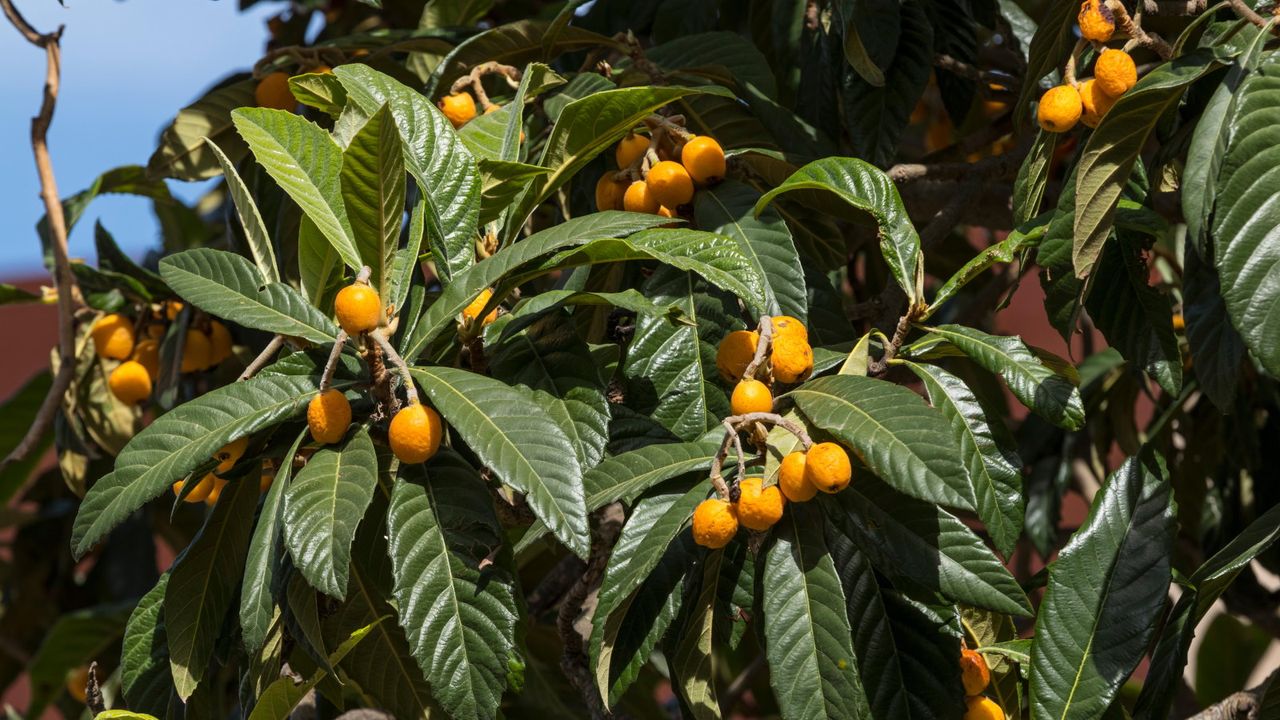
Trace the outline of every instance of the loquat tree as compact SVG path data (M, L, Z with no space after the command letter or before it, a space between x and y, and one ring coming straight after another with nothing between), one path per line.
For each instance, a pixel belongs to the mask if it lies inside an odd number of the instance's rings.
M46 137L56 99L61 32L42 34L0 0L14 26L49 57L50 80L32 142L48 213L36 229L53 279L61 336L51 364L0 411L0 494L5 512L0 688L29 680L27 717L172 718L699 718L1035 720L1280 717L1280 684L1262 656L1279 635L1280 504L1280 45L1274 3L1245 0L567 0L302 0L281 6L262 59L225 77L176 114L146 164L109 169L84 191L58 198ZM154 204L163 245L140 262L123 253L103 223L94 228L97 266L69 260L66 237L99 194L135 194ZM167 182L216 179L194 206L174 198ZM4 285L4 304L42 300Z

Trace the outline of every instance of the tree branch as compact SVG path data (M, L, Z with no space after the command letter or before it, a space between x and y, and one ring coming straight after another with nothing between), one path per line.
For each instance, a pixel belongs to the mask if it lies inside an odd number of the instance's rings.
M562 670L581 695L593 720L599 720L612 717L597 689L594 676L590 669L584 635L575 627L580 618L589 618L596 610L594 597L588 602L593 590L598 587L612 549L620 533L624 518L620 503L612 503L598 512L588 561L585 570L566 596L557 616L557 628L564 647L561 663Z
M1208 4L1208 0L1143 0L1143 13L1149 15L1178 16L1189 16L1199 14L1205 10Z
M238 379L240 381L246 380L256 375L283 346L285 339L283 335L276 334L272 339L257 357L247 366Z
M1253 688L1234 693L1216 704L1186 719L1188 720L1256 720L1262 699L1271 683L1280 677L1280 668L1271 673L1263 682Z

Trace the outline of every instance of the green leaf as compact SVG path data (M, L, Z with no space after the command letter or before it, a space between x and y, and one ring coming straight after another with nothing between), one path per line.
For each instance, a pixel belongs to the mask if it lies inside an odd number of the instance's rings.
M406 338L401 354L411 363L443 330L453 327L457 315L485 289L493 286L510 273L544 256L567 247L583 244L593 239L631 233L663 223L667 219L654 215L608 211L575 218L533 235L481 261L450 282Z
M338 447L321 447L286 487L281 519L285 544L296 566L311 586L332 597L340 599L346 596L351 547L356 529L370 502L376 485L377 460L367 426L361 425Z
M661 267L646 281L641 291L658 303L676 305L693 324L671 324L665 315L640 315L622 369L629 385L628 404L633 408L652 417L681 439L694 440L719 423L730 411L727 393L722 388L715 364L716 344L726 331L741 328L737 304L731 298L710 289L692 273Z
M330 304L332 297L331 291L340 279L344 268L343 260L338 253L309 218L304 215L299 219L298 240L299 288L310 304L316 307L326 307Z
M947 599L1012 615L1031 616L1031 607L1024 593L1004 565L962 521L937 506L901 495L884 483L872 478L859 478L850 488L834 496L839 509L838 520L879 571L887 575L895 584L929 593L937 592Z
M10 284L0 284L0 305L4 305L37 302L41 301L41 297L26 290Z
M335 118L339 118L347 103L346 91L332 73L318 73L312 72L289 77L289 87L294 97L303 104L317 109Z
M770 667L777 669L769 678L783 716L797 720L832 718L871 718L867 697L858 674L858 665L852 642L852 630L845 610L841 582L823 539L822 524L817 509L801 504L792 504L774 531L774 543L768 548L763 567L761 608L767 657Z
M259 271L268 282L279 282L280 278L277 267L274 248L262 217L250 191L236 170L235 165L212 140L206 139L209 151L222 169L227 187L235 206L238 218L249 248Z
M1017 453L1014 441L998 415L987 412L973 392L960 378L939 367L908 362L906 366L922 380L932 404L947 418L960 449L960 456L971 486L977 512L990 533L998 550L1007 556L1011 555L1022 528L1024 505L1021 474L1022 462Z
M433 97L446 91L456 79L481 63L489 61L520 67L532 61L556 56L560 54L598 47L607 48L617 46L611 39L574 25L564 27L554 34L551 48L543 48L542 40L552 25L546 20L522 20L492 28L471 37L456 47L441 63L429 83L428 94Z
M737 32L718 31L701 33L686 34L646 50L646 58L665 70L700 75L726 86L744 88L748 83L770 98L776 98L778 93L776 81L768 60L754 44Z
M1270 375L1280 376L1280 296L1277 290L1275 271L1280 260L1280 243L1271 233L1277 213L1277 181L1273 171L1277 156L1274 138L1278 113L1273 99L1280 82L1280 57L1273 52L1240 84L1234 116L1230 119L1230 136L1218 181L1218 189L1210 231L1226 309L1245 344Z
M1156 123L1179 101L1189 84L1222 66L1208 51L1195 51L1156 67L1119 99L1089 138L1077 167L1076 201L1072 258L1076 276L1083 278L1090 274L1111 231L1117 203L1138 157Z
M400 132L403 145L405 167L413 178L424 201L426 235L436 268L443 280L447 281L474 262L474 243L477 233L480 181L474 158L458 138L450 123L427 97L366 65L354 63L336 67L335 74L346 90L350 101L366 115L372 115L386 104Z
M914 497L964 509L974 509L973 490L969 484L947 421L939 411L926 405L919 396L907 389L881 380L854 375L835 375L812 380L787 395L814 425L829 433L852 450L873 472L895 488Z
M942 325L928 328L929 332L949 342L983 368L1002 377L1015 397L1027 407L1056 425L1071 430L1081 428L1085 418L1083 404L1078 388L1067 378L1055 372L1032 353L1018 336L995 336L967 327L956 325Z
M931 317L934 312L952 298L971 281L996 264L1013 262L1025 250L1038 246L1048 229L1048 223L1037 224L1033 221L1012 231L1002 240L986 247L952 275L937 291L932 302L926 310L924 317Z
M341 178L342 197L350 219L355 244L362 262L371 268L370 283L383 299L391 299L392 265L403 222L405 199L405 169L400 136L388 106L384 105L366 121L343 152Z
M1062 719L1099 717L1141 659L1154 629L1154 621L1164 604L1170 576L1170 556L1176 527L1170 485L1163 459L1149 450L1127 460L1104 484L1085 521L1049 567L1048 582L1037 620L1031 658L1030 701L1033 714Z
M825 158L807 164L761 198L754 207L757 215L780 194L797 190L828 190L848 204L871 215L879 227L880 248L889 269L912 303L922 301L919 291L923 278L923 261L920 249L920 241L895 186L889 177L869 163L853 158Z
M180 296L206 312L246 327L301 338L318 343L332 343L338 331L333 321L291 287L283 283L265 280L259 271L243 257L229 252L207 248L201 248L170 255L160 261L161 276Z
M605 384L587 345L561 317L552 316L527 328L488 350L492 375L508 383L528 388L535 403L554 419L572 443L581 468L592 468L602 460L608 437L610 411Z
M962 629L955 606L926 605L897 592L884 591L886 609L893 631L894 641L900 650L900 659L904 676L911 680L907 683L908 699L912 717L942 720L961 720L965 708L960 670L956 660L960 655Z
M72 532L73 555L81 558L112 529L145 503L168 489L170 485L210 460L221 447L232 441L302 414L318 387L318 378L306 376L264 375L213 390L164 414L130 441L116 459L115 471L97 480L83 499ZM333 385L341 390L351 381L337 380Z
M124 633L120 667L121 691L129 706L136 710L162 716L166 713L174 687L169 661L168 641L164 617L164 598L170 573L166 572L137 604L129 618Z
M1027 118L1027 109L1031 100L1038 95L1041 87L1040 82L1045 76L1057 69L1071 51L1076 41L1074 28L1080 4L1069 2L1047 4L1027 48L1027 62L1018 99L1013 108L1015 122L1025 125Z
M51 701L64 691L67 673L94 660L101 660L110 647L118 642L124 632L132 603L117 603L92 607L66 614L56 620L49 629L27 668L31 685L31 697L28 711L40 716Z
M1274 506L1251 523L1244 531L1206 561L1192 574L1190 581L1198 590L1200 596L1197 606L1196 619L1202 618L1213 603L1242 570L1256 557L1273 545L1280 536L1280 506Z
M213 90L178 112L173 122L162 133L159 145L147 163L146 174L150 179L171 178L186 180L200 180L216 176L220 170L219 162L210 146L216 144L224 148L231 162L235 162L247 155L247 147L233 131L232 111L238 108L255 105L256 80L246 79Z
M1183 282L1183 312L1186 324L1186 333L1194 368L1195 377L1201 388L1221 413L1229 413L1234 405L1245 350L1244 341L1230 320L1221 288L1221 280L1217 269L1189 244L1184 252Z
M485 113L467 123L459 130L459 134L465 143L482 158L482 164L486 160L518 164L523 135L523 116L526 103L549 90L564 84L565 80L543 63L530 63L523 71L519 85L510 102L496 110ZM538 168L545 173L546 168Z
M582 473L572 442L536 402L500 381L463 370L441 367L415 367L410 371L441 414L474 452L506 484L525 495L532 510L571 551L585 558L589 550L589 539L582 483Z
M243 568L253 524L253 511L258 495L258 484L254 476L233 481L226 487L208 520L172 571L164 592L164 618L170 665L176 692L184 702L191 697L207 669L228 613L234 604L236 587Z
M647 651L624 657L615 653L614 644L619 630L616 618L610 618L616 612L626 613L632 597L663 559L664 551L673 543L689 521L695 507L706 498L709 490L709 480L692 484L685 482L674 482L652 491L635 504L612 552L601 583L596 610L594 614L590 648L592 664L596 669L597 686L603 698L613 704L635 679L640 667L649 660Z
M287 676L281 677L270 685L266 689L258 699L247 720L288 720L294 708L330 673L324 668L319 668L305 682L295 684L292 678ZM384 621L385 616L371 624L358 629L337 647L328 657L329 666L336 665L367 637L374 631L376 625Z
M504 342L521 330L567 306L611 306L638 314L647 314L667 317L670 322L690 322L677 305L659 305L636 289L631 288L617 292L603 292L564 290L548 290L524 299L509 313L511 321L501 327L498 342Z
M361 259L355 245L354 234L343 200L341 180L342 149L327 132L308 120L287 111L257 108L243 108L232 112L232 118L238 131L252 150L256 160L312 221L350 268L359 269Z
M423 473L419 467L401 466L401 475L395 480L388 517L389 551L396 581L394 595L398 603L400 624L405 630L412 651L433 689L433 697L455 718L493 717L507 685L508 657L512 653L518 615L515 580L505 562L485 563L486 556L502 545L502 530L491 509L492 503L484 484L474 469L455 453L445 452L432 459Z
M52 384L52 372L45 370L25 381L22 386L0 404L0 457L7 458L22 440L31 426ZM24 487L33 471L42 463L45 450L51 445L53 433L46 432L35 445L27 460L10 464L0 472L0 504L7 507L15 494Z
M685 96L698 93L731 96L729 92L716 86L693 87L647 86L600 91L570 103L562 110L536 164L551 169L548 174L536 178L511 211L506 233L506 243L513 241L526 219L536 207L549 198L595 157L610 147L639 124L641 119L663 106Z
M1049 177L1049 173L1056 145L1057 134L1040 129L1038 134L1020 168L1015 182L1012 204L1014 211L1014 226L1020 226L1040 214L1040 209Z
M695 213L700 227L736 240L744 255L751 259L759 275L763 280L767 312L772 315L785 314L807 322L807 291L802 264L786 224L776 210L768 209L754 217L751 211L761 194L749 185L730 180L698 193L695 198Z
M1182 356L1172 323L1173 310L1170 298L1148 284L1149 268L1143 256L1142 238L1123 230L1103 250L1086 303L1090 317L1112 347L1116 348L1126 359L1145 370L1167 394L1176 396L1182 387Z
M243 644L251 654L261 650L269 632L273 616L274 599L273 594L277 569L285 556L282 541L282 511L285 489L289 484L294 460L300 446L309 436L309 431L303 430L283 457L282 464L267 493L259 513L247 554L241 592L239 615Z
M685 622L677 622L677 633L674 644L674 652L670 653L672 677L679 680L673 684L684 706L689 708L694 720L719 720L721 716L716 686L718 665L714 651L714 635L718 593L724 591L720 584L728 584L733 579L724 577L721 571L725 550L711 552L704 563L701 590L691 605L684 605L682 616Z

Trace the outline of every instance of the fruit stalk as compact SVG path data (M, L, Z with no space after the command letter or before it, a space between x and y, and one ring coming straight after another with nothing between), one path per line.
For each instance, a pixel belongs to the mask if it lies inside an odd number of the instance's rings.
M338 360L347 342L348 336L345 330L339 330L323 372L320 383L320 391L322 392L330 387Z
M415 386L407 365L384 334L383 328L379 328L368 333L369 337L373 339L384 354L398 370L405 388L406 398L410 405L418 404L419 400Z
M239 377L238 381L246 380L252 377L265 366L274 355L283 347L285 340L285 336L277 334L272 339L264 348L260 354L248 365Z
M765 360L772 343L772 318L766 314L760 318L757 330L759 337L754 357L745 369L742 378L754 378L757 370Z

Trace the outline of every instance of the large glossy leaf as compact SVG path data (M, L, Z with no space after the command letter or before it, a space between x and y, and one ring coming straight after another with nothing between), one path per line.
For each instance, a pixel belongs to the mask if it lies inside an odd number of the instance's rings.
M29 660L28 672L31 685L31 697L27 712L42 714L49 703L65 689L69 672L94 660L103 660L106 651L119 641L125 630L130 608L129 604L116 603L88 608L63 615L49 629L36 652Z
M777 97L777 84L767 59L755 45L738 33L719 31L715 32L687 34L653 47L646 52L647 59L670 71L685 71L704 76L724 85L753 86L770 98Z
M453 81L480 63L494 61L522 68L528 62L569 52L597 47L612 47L615 43L607 37L573 25L557 28L549 48L543 45L544 36L550 31L551 23L544 20L524 20L498 26L476 35L461 43L444 59L431 80L429 90L431 96L447 91Z
M961 325L942 325L929 328L931 333L951 343L983 368L1002 377L1015 397L1030 409L1058 426L1068 429L1077 429L1084 424L1084 407L1078 388L1067 378L1056 373L1046 365L1016 336L995 336Z
M425 202L425 221L426 235L438 272L445 281L473 263L479 202L480 180L473 156L459 140L450 123L427 97L366 65L354 63L337 67L335 74L346 90L349 98L365 115L374 115L385 103L401 134L406 168L415 180Z
M1146 371L1166 393L1176 396L1182 386L1182 357L1172 323L1172 304L1170 298L1148 284L1149 268L1143 256L1142 239L1129 232L1122 232L1103 249L1086 303L1090 317L1111 346L1115 347L1128 361Z
M716 344L726 331L741 327L736 304L726 294L713 291L691 273L663 267L645 281L642 292L657 302L676 305L694 324L673 324L663 315L640 315L622 369L629 383L628 405L648 414L682 440L695 440L729 413L729 400L715 367Z
M1014 212L1014 226L1021 225L1040 214L1040 209L1049 177L1049 173L1056 145L1057 134L1041 129L1038 134L1020 168L1014 186L1012 205Z
M852 642L852 630L845 609L841 583L823 537L821 515L812 505L792 504L774 531L774 543L768 548L763 567L761 605L766 652L770 667L785 670L770 673L770 681L784 717L797 719L870 718L871 714Z
M262 275L268 282L278 282L280 277L276 262L275 251L264 222L251 192L242 179L231 161L223 151L211 140L205 139L209 150L222 169L227 187L235 206L238 218L254 261Z
M1027 49L1028 59L1018 99L1014 107L1014 117L1018 123L1026 123L1026 109L1029 102L1039 94L1041 79L1058 68L1071 51L1076 39L1073 31L1079 7L1076 3L1065 2L1046 4Z
M707 497L710 488L709 481L692 483L676 481L653 490L636 503L611 554L600 587L589 648L597 686L602 698L613 704L637 677L640 669L647 661L653 645L662 636L662 628L650 635L647 642L620 650L621 618L626 616L637 592L663 560L669 546L673 545L688 523L695 507Z
M715 187L700 191L695 198L695 213L700 227L735 239L746 256L751 259L763 281L768 313L789 315L807 321L807 293L803 268L787 225L775 209L767 209L758 216L752 214L753 205L760 199L760 193L750 186L736 181L726 181Z
M169 661L168 643L164 617L164 598L170 574L166 572L137 604L129 618L124 634L120 666L121 690L130 708L162 717L167 710L174 687Z
M573 443L581 467L588 470L601 462L608 438L609 406L604 382L587 345L575 332L572 325L553 315L512 336L490 351L490 366L494 376L508 383L522 385L530 390L534 401L553 418Z
M1024 504L1022 492L1021 461L1017 454L1015 442L998 415L988 413L970 388L958 377L937 366L909 363L908 367L922 380L931 402L947 419L960 450L960 454L975 500L975 509L989 531L998 550L1007 556L1011 554L1022 529Z
M441 414L474 452L505 484L524 494L532 510L570 550L585 558L590 548L582 483L582 472L572 443L556 423L532 399L500 381L459 369L439 367L416 367L410 371Z
M956 657L960 655L962 628L955 606L928 605L896 591L884 591L886 611L893 631L894 641L900 650L900 659L904 676L909 679L906 686L911 717L934 720L961 720L964 714L963 687Z
M835 496L837 501L830 509L874 566L896 583L907 588L940 593L947 599L1012 615L1031 616L1031 608L1026 596L1003 564L962 521L937 506L901 495L884 483L868 477Z
M562 110L545 145L537 164L550 169L548 174L535 178L529 188L520 198L511 213L506 234L507 243L513 240L529 214L593 159L637 126L642 118L668 103L691 94L706 93L730 96L729 92L716 86L693 87L647 86L600 91L570 103Z
M1091 508L1089 516L1049 568L1048 582L1039 612L1031 655L1030 704L1035 716L1065 719L1099 717L1143 656L1154 629L1155 617L1163 606L1170 578L1170 556L1176 527L1170 486L1163 459L1146 449L1143 454L1129 459L1107 479Z
M343 200L340 175L342 166L342 149L327 132L308 120L287 111L258 108L242 108L232 113L232 118L239 133L249 146L258 162L314 223L350 268L360 268L360 255L355 245L354 234Z
M850 205L871 215L878 225L881 251L895 279L913 302L919 301L919 288L922 281L923 265L919 239L895 186L888 176L870 164L854 158L826 158L809 163L801 168L780 185L767 193L755 205L757 215L780 194L797 190L827 190Z
M1275 139L1280 131L1280 114L1274 101L1280 85L1280 57L1271 52L1242 83L1238 92L1236 111L1230 122L1230 137L1218 182L1219 192L1215 201L1211 233L1226 309L1248 348L1271 375L1280 376L1280 284L1280 243L1273 232L1280 214L1280 170L1276 165L1278 154Z
M231 113L234 109L254 105L255 80L248 78L213 90L179 112L173 122L161 135L159 146L148 161L146 171L148 176L155 179L169 177L184 180L199 180L216 176L220 171L220 166L206 139L223 147L233 163L247 154L247 148L241 139L234 134Z
M303 430L287 452L261 507L249 546L241 589L239 616L243 644L251 654L261 650L268 634L273 617L274 600L273 593L277 569L284 557L282 538L282 511L285 488L289 485L294 459L302 442L310 436L308 430Z
M1211 259L1207 260L1189 244L1184 255L1183 280L1183 312L1186 324L1186 332L1196 378L1205 394L1223 414L1230 412L1235 400L1241 365L1246 351L1243 339L1230 320L1221 289L1221 278Z
M816 426L831 434L853 451L876 474L898 490L923 500L966 509L974 509L973 490L967 479L951 429L945 417L910 390L881 380L855 375L838 375L819 378L805 384L788 394L803 414Z
M296 683L292 677L284 676L271 683L259 697L247 720L286 720L297 705L328 676L330 671L324 666L315 670L304 682ZM383 618L376 621L371 625L360 628L338 646L328 657L328 667L336 665L375 630L376 625L386 620Z
M1167 110L1176 104L1189 84L1219 67L1220 63L1208 51L1194 51L1161 65L1143 77L1136 86L1124 94L1104 117L1096 130L1090 136L1077 167L1073 256L1074 271L1079 278L1090 274L1112 229L1117 202L1149 134Z
M935 311L960 292L967 284L998 263L1010 263L1027 250L1038 246L1048 229L1048 223L1040 224L1033 221L1012 230L1003 240L988 246L968 261L939 287L926 311L926 318L931 316ZM1051 215L1047 212L1044 217L1037 220L1047 221Z
M388 106L384 106L371 116L354 136L342 154L341 189L353 232L356 248L363 263L371 268L370 284L378 291L380 298L391 299L392 266L403 222L406 184L402 145L395 121Z
M96 481L83 499L72 531L72 548L75 557L82 557L114 527L145 503L213 457L219 448L234 440L301 414L318 389L318 378L309 376L264 375L249 380L218 388L163 415L131 440L116 459L115 471ZM351 381L339 380L333 385L340 389L350 385Z
M191 697L206 671L229 611L235 605L235 592L248 548L258 490L257 478L243 478L233 482L224 490L207 522L172 571L164 593L164 618L170 665L176 692L184 701Z
M714 650L718 595L725 593L733 580L722 571L725 560L725 550L708 554L702 568L701 588L690 604L684 605L681 615L676 622L676 634L667 651L673 678L679 681L674 687L683 706L695 720L719 720L721 716L717 690L718 664Z
M181 297L209 313L250 328L302 338L317 343L332 342L337 332L335 323L291 287L283 283L265 280L259 271L243 257L226 251L202 248L167 256L160 263L161 276Z
M341 599L346 596L351 547L356 531L374 492L378 462L366 426L359 426L340 446L320 448L288 484L284 494L281 522L285 544L296 566L311 586L332 597Z
M580 245L594 239L628 234L664 223L665 219L658 216L610 211L575 218L533 235L476 264L447 285L444 291L428 309L407 339L401 354L411 362L442 332L453 325L457 315L485 289L494 285L506 275L523 266L563 248Z
M398 603L398 616L414 656L433 689L433 697L455 718L485 718L494 716L505 689L517 622L516 582L505 562L484 563L486 556L503 543L502 530L492 510L492 501L477 472L454 452L437 454L423 472L420 466L403 466L395 481L388 516L389 551L395 580L393 593Z

